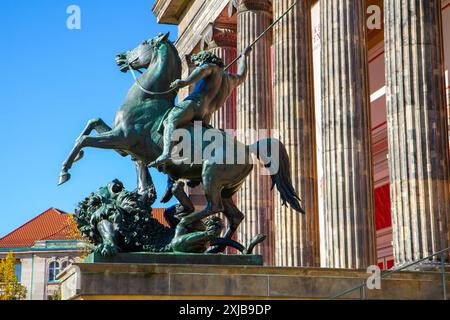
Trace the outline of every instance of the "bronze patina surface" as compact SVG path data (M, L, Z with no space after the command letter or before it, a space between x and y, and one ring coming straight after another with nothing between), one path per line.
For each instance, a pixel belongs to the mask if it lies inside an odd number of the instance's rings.
M137 168L138 184L136 191L126 192L121 183L116 181L94 193L79 205L76 216L82 233L95 243L97 252L107 256L121 252L149 251L153 252L166 251L201 253L211 247L210 253L224 252L228 245L246 254L250 254L255 246L266 238L262 235L255 235L246 248L231 239L245 215L237 208L232 199L254 167L252 153L266 165L272 161L262 148L269 146L278 156L278 170L271 175L272 183L279 191L283 204L288 204L299 212L304 212L291 180L289 159L285 146L275 138L263 139L252 145L244 145L219 129L214 129L207 125L211 114L221 107L233 88L242 83L246 75L246 56L251 49L245 50L237 75L226 74L220 61L212 53L202 52L197 57L198 68L185 80L179 80L181 73L181 61L176 48L168 38L170 34L161 34L154 38L144 41L136 48L116 56L116 62L122 72L145 69L141 77L137 79L129 91L124 103L117 113L113 126L109 127L102 119L90 120L64 163L60 176L60 185L70 180L69 171L73 164L83 157L83 149L89 147L115 150L123 156L131 156ZM175 128L184 128L189 134L188 142L193 150L198 149L197 130L203 138L205 132L224 139L223 148L213 154L203 151L210 147L211 141L200 140L202 157L199 161L176 163L162 160L170 144L167 140ZM152 165L157 165L159 170L167 175L174 184L172 193L180 202L174 213L166 215L171 227L164 227L151 217L151 208L156 198L155 188L147 167ZM204 210L194 211L190 200L178 184L180 180L188 180L190 184L202 184L207 200ZM176 88L195 83L198 88L194 95L179 106L175 106ZM220 237L223 225L217 213L223 213L228 221L224 236ZM234 145L241 154L232 150L232 156L228 157L228 145ZM203 121L204 125L199 128L194 123L195 119ZM166 127L166 139L163 139L161 127ZM180 123L175 121L177 117L184 118ZM97 131L99 135L91 136L92 131Z

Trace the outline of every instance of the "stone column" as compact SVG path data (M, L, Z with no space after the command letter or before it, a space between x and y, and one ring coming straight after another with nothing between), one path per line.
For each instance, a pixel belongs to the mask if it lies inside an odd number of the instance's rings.
M391 189L391 206L393 225L393 240L395 264L400 265L420 259L449 246L450 188L448 129L446 113L441 4L440 0L425 0L407 1L385 0L385 30L388 134Z
M205 32L203 40L203 49L207 49L210 50L224 61L225 66L229 65L237 56L237 40L236 25L215 23L211 23ZM211 125L216 128L223 129L236 129L236 92L234 91L227 101L225 105L213 115ZM237 64L235 64L226 71L230 73L236 73L237 68Z
M450 84L448 72L446 74L446 80L447 104L447 114L448 120L449 132L449 141L450 139Z
M237 130L253 130L268 129L272 128L272 88L271 65L271 39L269 34L260 40L254 47L248 59L249 69L247 81L238 88L237 99ZM264 262L269 265L274 263L273 209L273 195L271 191L270 177L259 174L256 167L246 180L241 190L238 194L237 200L239 209L244 213L245 218L239 229L239 240L247 245L251 238L257 234L267 234L267 240L257 247L255 253L263 254ZM271 2L267 0L241 0L237 1L238 9L238 51L241 52L257 38L271 23ZM238 137L242 142L250 144L263 137L252 134Z
M280 140L285 144L290 158L292 170L291 174L294 187L303 201L302 205L306 211L305 215L300 214L282 204L280 200L275 197L275 259L276 265L287 266L320 266L320 250L318 216L318 196L315 127L315 115L313 71L311 15L311 0L301 0L288 15L275 26L273 31L274 41L274 129L278 130ZM273 0L274 17L279 17L293 4L295 0Z
M334 268L365 268L369 265L376 264L376 251L373 200L373 176L371 150L371 120L368 79L367 40L365 21L365 1L345 0L327 0L321 2L322 68L322 93L324 188L324 211L326 259L326 266Z

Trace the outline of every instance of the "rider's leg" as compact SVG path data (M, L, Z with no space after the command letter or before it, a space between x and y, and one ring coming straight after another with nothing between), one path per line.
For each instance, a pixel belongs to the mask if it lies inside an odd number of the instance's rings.
M156 160L148 166L155 167L165 164L170 161L170 155L172 148L172 137L175 130L192 122L194 118L195 114L195 106L196 102L188 100L183 102L180 106L176 107L170 112L165 124L163 140L164 144L163 151L162 155Z
M186 101L179 108L175 108L173 112L169 114L168 121L168 126L164 132L164 149L163 153L169 156L173 145L172 140L173 132L177 129L186 125L192 122L195 115L195 111L194 106L195 102L191 101Z

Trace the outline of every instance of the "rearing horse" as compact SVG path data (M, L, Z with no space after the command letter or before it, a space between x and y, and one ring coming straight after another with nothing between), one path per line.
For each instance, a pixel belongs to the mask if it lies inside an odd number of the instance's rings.
M127 72L130 67L136 70L143 68L147 69L140 79L139 83L134 83L127 95L124 103L116 115L113 128L109 127L101 118L91 119L78 138L70 154L64 163L60 175L59 185L64 184L72 177L68 172L74 163L82 158L84 153L82 149L88 147L107 149L113 149L123 156L131 156L136 162L138 174L138 188L147 188L150 177L144 160L150 155L158 155L162 152L159 141L160 136L156 133L159 125L165 114L175 104L176 92L155 96L141 90L139 84L143 84L150 90L161 92L168 90L172 82L181 76L181 61L176 48L168 39L170 33L161 34L153 39L144 41L135 49L116 56L116 60L122 72ZM98 136L89 136L93 130L98 132Z
M123 156L130 155L136 163L138 171L138 188L148 188L151 181L147 166L162 154L162 137L159 128L168 110L174 106L176 93L156 94L158 92L167 92L172 82L181 77L181 61L175 47L168 39L169 33L144 42L134 49L119 55L115 58L122 72L126 72L130 67L136 70L147 68L145 72L131 88L123 105L117 113L113 129L109 127L100 119L91 120L81 134L63 166L60 177L60 185L70 180L69 168L83 156L82 148L89 147L117 150ZM197 163L183 163L165 167L163 171L174 180L188 179L196 183L202 183L207 201L207 207L198 212L186 212L180 222L180 226L188 226L216 213L223 212L229 222L224 238L231 238L244 217L243 213L234 205L232 197L241 187L245 179L253 169L253 164L250 160L252 152L266 164L270 161L261 150L261 145L275 141L278 148L278 171L272 175L272 181L279 191L283 204L287 203L297 211L304 213L291 181L289 158L283 144L275 139L267 139L250 146L246 146L220 130L209 129L214 135L224 138L224 148ZM188 131L192 150L196 150L194 136L198 129L192 124L184 128ZM220 160L228 159L229 145L233 146L232 162ZM243 151L246 161L241 164L242 155L233 154L236 148ZM207 141L200 141L202 152L211 144ZM214 252L224 251L224 247L216 247ZM98 132L98 136L89 136L94 129ZM202 135L208 128L201 128Z

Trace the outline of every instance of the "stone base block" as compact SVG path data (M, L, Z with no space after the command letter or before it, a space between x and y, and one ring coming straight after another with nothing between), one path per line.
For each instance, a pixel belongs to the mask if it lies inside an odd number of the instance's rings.
M156 300L181 299L185 300L194 299L308 299L327 299L339 293L359 285L370 276L364 271L335 269L246 266L190 265L147 264L77 263L58 276L62 283L62 298L66 300L75 299L133 299L147 299ZM401 272L381 281L381 290L365 290L366 299L443 299L443 291L441 274L434 272ZM356 291L341 298L344 299L360 299L360 292ZM450 289L450 276L446 276L446 286Z
M160 264L209 265L220 265L224 266L233 265L244 265L263 266L263 260L261 255L252 255L232 254L228 255L224 254L195 254L187 253L183 254L177 253L144 253L120 253L112 257L105 257L97 253L92 253L85 258L85 263L116 263L139 264Z

